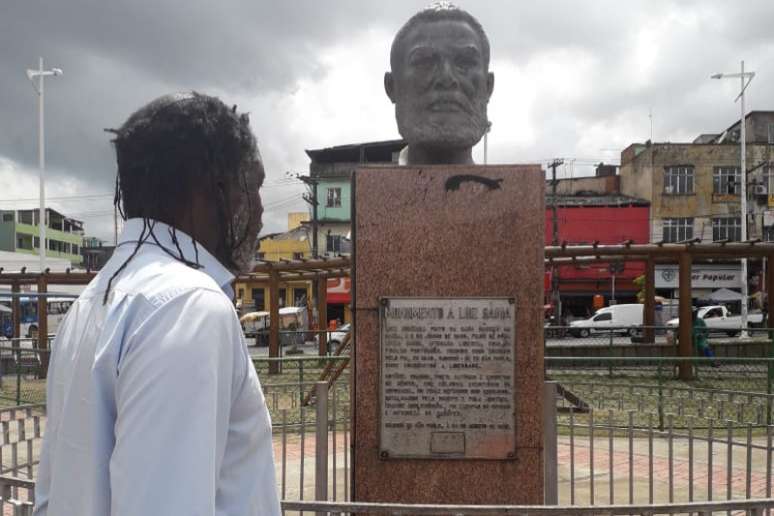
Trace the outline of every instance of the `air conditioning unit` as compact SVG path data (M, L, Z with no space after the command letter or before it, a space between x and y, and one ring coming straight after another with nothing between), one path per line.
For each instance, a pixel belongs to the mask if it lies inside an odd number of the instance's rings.
M757 196L767 196L768 194L768 189L767 185L761 184L755 184L757 185L753 185L753 194Z

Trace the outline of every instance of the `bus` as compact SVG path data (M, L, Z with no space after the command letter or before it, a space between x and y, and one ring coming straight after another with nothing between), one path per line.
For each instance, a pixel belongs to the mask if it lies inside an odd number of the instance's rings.
M38 317L37 313L38 303L37 297L25 296L19 298L20 310L20 333L22 337L35 338L38 334ZM48 330L50 334L56 333L59 326L75 299L70 297L47 297L47 312ZM13 327L11 313L12 301L10 297L0 295L0 331L0 335L9 339L13 337Z

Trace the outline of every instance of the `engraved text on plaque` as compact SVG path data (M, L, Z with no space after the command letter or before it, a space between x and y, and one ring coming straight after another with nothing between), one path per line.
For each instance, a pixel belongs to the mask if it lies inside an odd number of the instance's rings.
M513 458L515 449L514 376L515 305L510 298L383 298L380 312L381 391L380 452L384 458L465 458L500 459Z

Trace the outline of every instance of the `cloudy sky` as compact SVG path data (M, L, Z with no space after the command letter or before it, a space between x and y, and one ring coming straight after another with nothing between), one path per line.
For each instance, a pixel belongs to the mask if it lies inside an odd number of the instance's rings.
M392 37L409 16L427 4L428 0L326 0L222 0L0 0L0 208L34 206L37 201L37 125L35 92L23 72L43 56L47 65L64 69L64 75L46 82L47 190L51 205L86 222L87 233L112 240L112 188L116 166L105 128L118 127L138 106L163 93L193 89L215 95L249 113L266 164L265 231L285 230L287 211L304 211L303 186L285 173L308 172L306 149L398 137L392 108L381 87ZM575 162L561 173L583 175L595 161L618 162L621 150L632 142L648 140L652 128L655 141L691 141L698 133L720 131L739 117L736 80L710 81L711 72L737 72L742 58L757 74L747 94L748 110L774 110L774 4L771 0L723 1L555 1L469 0L460 4L478 18L490 37L495 87L489 110L493 126L489 142L489 163L543 162L559 156ZM480 161L483 152L479 145L474 156Z

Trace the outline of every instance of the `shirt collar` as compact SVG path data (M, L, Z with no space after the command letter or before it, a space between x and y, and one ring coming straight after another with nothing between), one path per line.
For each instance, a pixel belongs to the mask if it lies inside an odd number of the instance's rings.
M172 238L172 227L162 222L148 219L153 226L153 233L158 241L158 245L152 236L145 241L145 245L163 246L175 256L179 254L177 247L181 250L184 259L195 263L198 250L198 263L202 266L201 270L212 278L227 295L233 296L233 290L231 284L235 276L226 268L198 242L194 250L194 239L184 232L175 227L175 235L178 242L176 246ZM123 230L118 240L118 246L134 244L138 241L143 230L143 218L132 218L125 221Z

